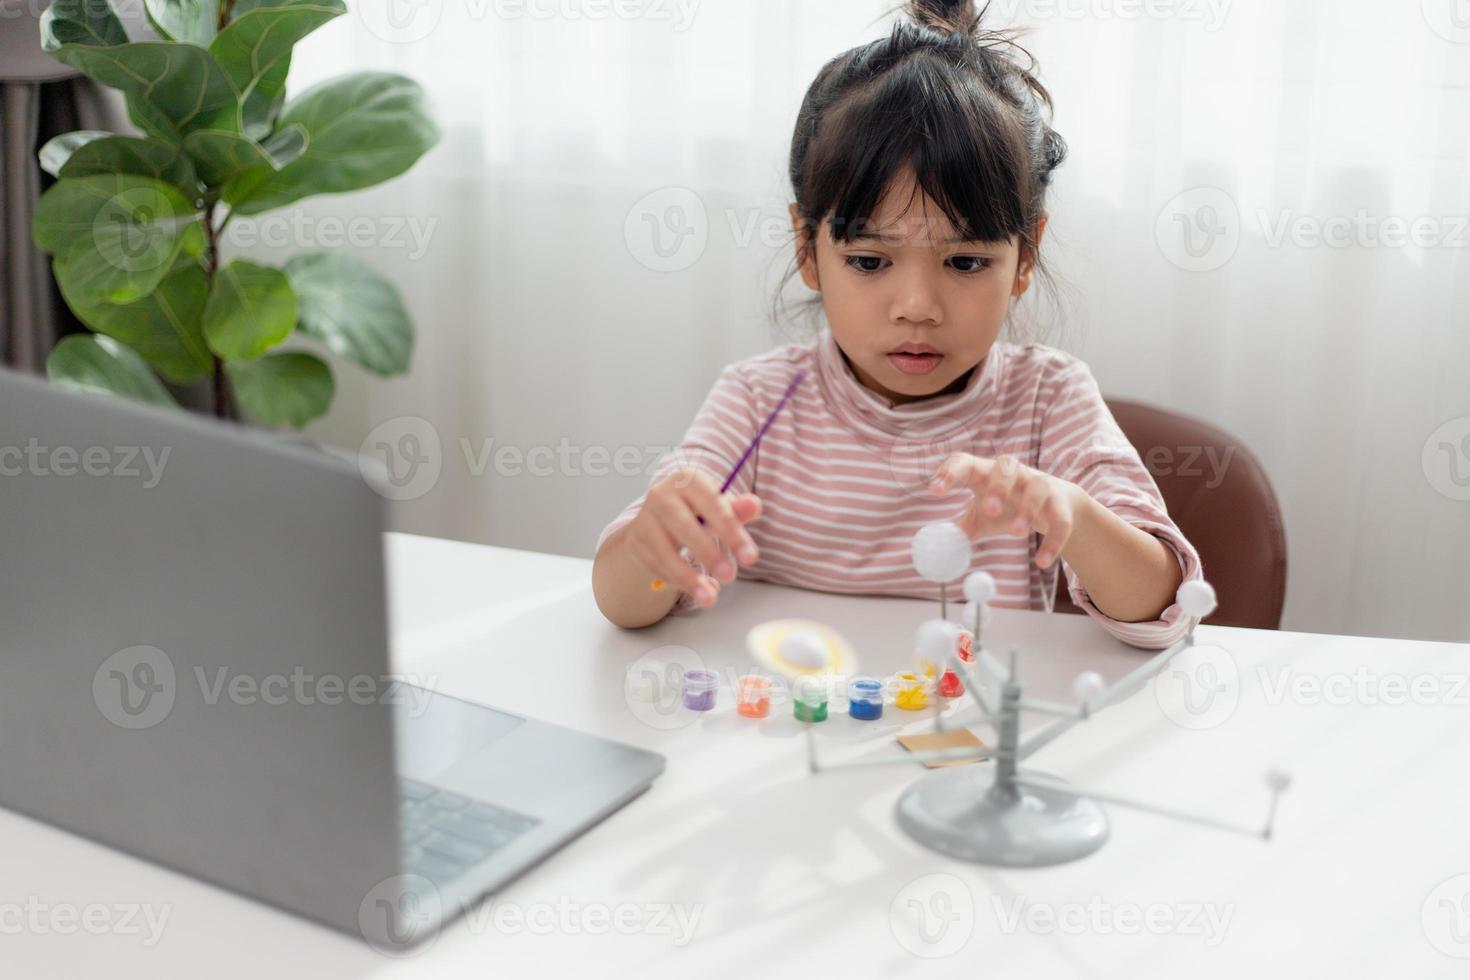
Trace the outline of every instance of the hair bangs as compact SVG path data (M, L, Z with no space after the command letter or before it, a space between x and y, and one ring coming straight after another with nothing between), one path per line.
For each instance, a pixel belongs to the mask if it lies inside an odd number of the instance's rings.
M968 83L934 57L922 52L905 59L834 107L813 139L804 198L829 225L835 241L850 242L855 235L876 232L873 213L901 176L910 172L915 179L914 197L921 189L943 212L960 239L995 243L1018 235L1025 243L1031 216L1024 213L1023 203L1033 197L1024 133L1015 119L984 86ZM905 201L903 215L913 206Z

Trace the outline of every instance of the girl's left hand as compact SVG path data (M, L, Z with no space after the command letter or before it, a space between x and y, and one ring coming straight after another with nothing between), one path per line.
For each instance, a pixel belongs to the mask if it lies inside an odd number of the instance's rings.
M1046 569L1061 555L1074 530L1081 503L1079 496L1085 492L1078 486L1025 465L1013 456L990 459L962 453L950 457L940 466L930 484L932 493L941 494L958 487L968 488L974 494L964 513L955 523L973 540L1007 534L1020 537L1035 529L1045 537L1036 557L1038 567Z

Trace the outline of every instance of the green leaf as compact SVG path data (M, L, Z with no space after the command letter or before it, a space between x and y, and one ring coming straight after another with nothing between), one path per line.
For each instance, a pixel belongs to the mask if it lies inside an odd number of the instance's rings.
M213 360L202 333L202 317L208 293L208 284L203 268L196 263L189 263L168 275L152 293L143 299L129 304L86 304L69 293L66 277L57 276L63 297L81 321L93 330L119 341L138 353L152 367L173 383L185 384L204 378L212 368Z
M216 35L216 27L219 13L216 0L145 0L145 9L149 20L160 34L174 41L185 42L207 47Z
M91 234L99 213L113 203L119 194L138 188L152 188L158 184L158 192L166 197L170 194L179 196L178 191L149 178L141 178L134 175L96 175L89 177L58 181L39 198L33 222L33 233L36 244L46 252L57 255L64 254L74 243Z
M289 52L277 61L261 75L244 95L241 102L242 128L246 136L257 141L265 138L274 130L277 117L285 97L285 87L291 63L291 56Z
M439 140L439 131L427 114L423 89L410 79L389 73L361 72L318 85L288 103L280 118L280 126L301 125L309 138L306 150L296 161L266 179L235 209L241 214L257 214L321 193L338 193L368 187L403 173Z
M148 404L177 407L176 403L138 355L111 338L87 335L72 335L62 339L52 350L47 359L47 374L53 383L76 390L110 395Z
M413 327L395 288L364 263L338 252L316 252L295 255L286 262L285 271L298 300L299 331L323 343L331 351L381 375L402 374L408 370L413 346Z
M202 250L197 254L190 254L191 250L186 248L181 251L170 268L166 278L186 268L196 267L202 269Z
M299 157L306 147L305 131L299 126L292 126L277 133L261 144L234 133L203 130L185 136L184 146L197 165L199 173L210 187L223 187L221 198L233 205L264 179Z
M328 411L335 392L334 381L329 366L313 355L301 352L278 352L250 361L227 361L225 367L239 406L251 417L268 425L287 425L298 429Z
M80 242L53 262L54 275L78 304L130 303L148 295L157 287L173 265L178 251L167 252L158 247L165 240L136 234L129 228L118 228L116 232L99 234L97 242Z
M178 189L154 179L126 174L99 174L78 178L63 178L41 195L32 226L37 245L60 260L55 267L57 277L65 279L68 291L82 303L89 305L103 302L128 303L148 295L168 273L181 251L199 255L204 246L203 231L192 205Z
M231 11L231 23L248 13L262 9L268 9L297 2L295 0L237 0Z
M298 125L293 125L275 133L259 145L270 162L269 166L256 167L235 175L226 183L221 192L221 198L232 206L243 200L264 180L301 156L307 145L307 138L304 129Z
M163 41L147 41L103 47L70 43L46 48L56 59L129 96L129 113L145 132L167 138L165 124L180 133L207 128L240 131L238 94L207 50L192 44Z
M128 93L125 98L128 115L131 122L150 137L175 145L181 144L182 137L176 125L162 111L144 99Z
M59 177L61 169L78 148L96 140L113 135L105 131L94 131L80 130L63 134L53 138L43 145L38 154L38 160L42 169L54 177Z
M106 0L57 0L40 15L40 32L43 50L52 51L65 45L99 46L104 47L124 44L129 41L125 29Z
M210 51L236 89L243 93L281 58L289 56L295 44L322 25L346 12L344 0L283 0L270 6L256 6L242 13L237 10L230 23L209 45Z
M43 166L59 177L76 178L99 174L119 173L150 177L179 188L191 199L198 191L198 178L190 161L180 151L178 146L160 140L85 131L80 131L56 137L43 146L40 155ZM54 170L47 166L48 162L57 166Z
M107 0L57 0L40 15L40 45L56 59L126 94L129 118L147 134L178 143L179 132L195 128L240 129L238 95L207 50L194 44L157 41L132 43ZM182 3L214 0L176 0Z
M154 220L165 223L178 218L196 219L197 215L179 190L152 178L128 174L96 174L77 178L64 178L47 190L38 201L34 221L35 240L42 249L52 254L62 255L76 242L92 235L99 224L115 220L114 210L120 205L155 194L160 201L150 217Z
M242 260L235 260L217 272L204 312L204 334L211 349L223 358L244 361L257 359L288 336L297 324L296 298L286 276L280 270Z

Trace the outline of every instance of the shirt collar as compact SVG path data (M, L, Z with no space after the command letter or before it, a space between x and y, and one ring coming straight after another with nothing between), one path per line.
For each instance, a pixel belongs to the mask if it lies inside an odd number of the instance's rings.
M979 365L972 369L964 388L956 393L896 405L888 398L866 387L859 381L846 361L829 328L824 326L817 343L818 378L826 401L834 413L850 426L867 434L927 440L953 433L957 427L973 431L973 425L994 399L1004 370L1004 345L996 341Z

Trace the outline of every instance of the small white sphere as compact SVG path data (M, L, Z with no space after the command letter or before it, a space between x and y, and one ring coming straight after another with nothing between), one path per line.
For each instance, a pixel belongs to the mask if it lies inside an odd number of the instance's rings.
M937 522L923 526L914 536L911 547L912 562L919 575L927 580L937 583L949 582L961 576L970 565L972 544L963 531L953 522Z
M1096 672L1089 671L1078 674L1073 683L1073 693L1076 700L1080 703L1087 703L1103 691L1105 685L1102 677Z
M956 649L957 631L955 625L945 620L933 619L920 624L916 639L916 651L919 657L932 662L942 668L948 663L951 653Z
M1289 774L1282 770L1278 769L1270 769L1266 775L1266 782L1269 789L1276 793L1284 792L1291 785L1291 778Z
M1187 615L1202 619L1215 610L1217 604L1215 591L1209 583L1203 580L1193 580L1182 583L1176 594L1176 600Z
M803 630L793 630L780 640L779 651L782 657L794 664L811 669L819 669L827 665L829 657L828 647L824 640L814 632Z
M969 602L986 603L995 595L997 590L994 578L989 572L977 571L966 576L963 586L964 595Z

